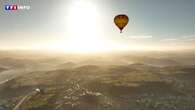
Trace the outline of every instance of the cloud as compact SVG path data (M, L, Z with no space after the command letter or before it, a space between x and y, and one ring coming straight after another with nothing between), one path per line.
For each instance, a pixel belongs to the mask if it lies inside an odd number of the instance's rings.
M140 35L136 36L137 35L133 36L129 36L129 38L134 39L149 39L154 37L150 35Z
M185 41L195 41L195 38L190 38L192 39L185 39Z
M175 41L180 42L184 42L195 41L195 35L186 35L182 36L172 36L166 37L161 39L161 41L172 42L177 42Z
M164 39L160 40L162 41L178 41L180 39L172 38L166 38Z
M195 35L189 35L185 36L180 37L182 38L185 39L195 38Z

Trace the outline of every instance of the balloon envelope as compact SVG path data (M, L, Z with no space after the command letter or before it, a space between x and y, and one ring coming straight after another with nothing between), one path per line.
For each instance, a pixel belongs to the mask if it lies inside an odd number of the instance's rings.
M119 28L121 33L122 33L122 31L127 24L128 24L129 20L128 16L123 14L122 14L115 16L114 21L114 22L118 28Z

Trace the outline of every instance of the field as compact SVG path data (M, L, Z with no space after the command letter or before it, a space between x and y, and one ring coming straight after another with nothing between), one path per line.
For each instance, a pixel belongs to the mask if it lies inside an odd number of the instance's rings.
M57 54L16 51L0 51L0 110L195 110L195 53L188 51L160 52L124 52L118 53L83 55L85 54Z

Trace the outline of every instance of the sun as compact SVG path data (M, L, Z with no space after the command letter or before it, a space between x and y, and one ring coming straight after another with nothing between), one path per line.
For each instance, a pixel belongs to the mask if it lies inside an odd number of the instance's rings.
M66 28L68 39L66 39L66 44L63 48L69 51L84 52L93 52L105 50L107 44L105 43L105 39L102 38L101 31L101 26L100 28L101 20L101 16L96 5L89 1L83 0L81 0L77 1L73 1L68 10L66 22Z

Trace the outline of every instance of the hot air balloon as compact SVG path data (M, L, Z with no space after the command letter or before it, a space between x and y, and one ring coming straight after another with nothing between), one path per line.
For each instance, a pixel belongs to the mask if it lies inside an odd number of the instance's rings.
M114 21L114 22L119 29L120 29L120 33L122 33L122 31L124 28L128 23L129 19L127 15L122 14L115 16Z

